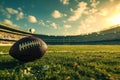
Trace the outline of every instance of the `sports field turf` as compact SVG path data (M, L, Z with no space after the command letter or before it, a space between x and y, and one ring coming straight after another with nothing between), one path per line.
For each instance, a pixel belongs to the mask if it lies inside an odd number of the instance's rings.
M26 63L22 63L14 59L10 56L7 54L9 50L10 47L0 47L0 53L7 53L5 54L1 54L0 57L0 80L120 80L120 46L118 45L50 45L49 44L47 53L40 59L33 62Z

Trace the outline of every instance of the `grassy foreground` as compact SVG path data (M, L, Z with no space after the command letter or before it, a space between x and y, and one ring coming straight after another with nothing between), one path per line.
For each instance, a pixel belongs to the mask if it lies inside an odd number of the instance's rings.
M33 62L26 63L24 64L12 58L11 56L7 55L0 55L0 80L120 80L120 46L114 45L91 45L50 45L49 47L48 45L48 50L46 54L40 59ZM8 53L10 47L0 47L0 52L7 53Z

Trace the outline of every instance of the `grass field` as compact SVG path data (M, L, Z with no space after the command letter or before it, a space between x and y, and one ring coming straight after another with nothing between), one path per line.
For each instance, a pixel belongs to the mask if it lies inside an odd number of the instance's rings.
M10 56L6 54L4 55L0 55L0 80L120 80L120 46L118 45L50 45L49 44L47 53L40 59L33 62L25 63L24 64L14 59ZM0 53L8 53L10 47L0 47Z

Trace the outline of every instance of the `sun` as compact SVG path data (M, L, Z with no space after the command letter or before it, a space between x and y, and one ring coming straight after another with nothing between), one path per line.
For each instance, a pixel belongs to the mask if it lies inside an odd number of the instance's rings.
M116 15L110 18L109 21L113 24L115 25L120 24L120 14Z

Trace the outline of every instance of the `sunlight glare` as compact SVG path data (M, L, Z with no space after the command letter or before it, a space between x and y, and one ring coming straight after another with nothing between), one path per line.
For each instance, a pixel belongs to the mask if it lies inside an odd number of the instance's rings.
M120 14L118 15L117 15L109 19L111 23L115 25L120 24Z

